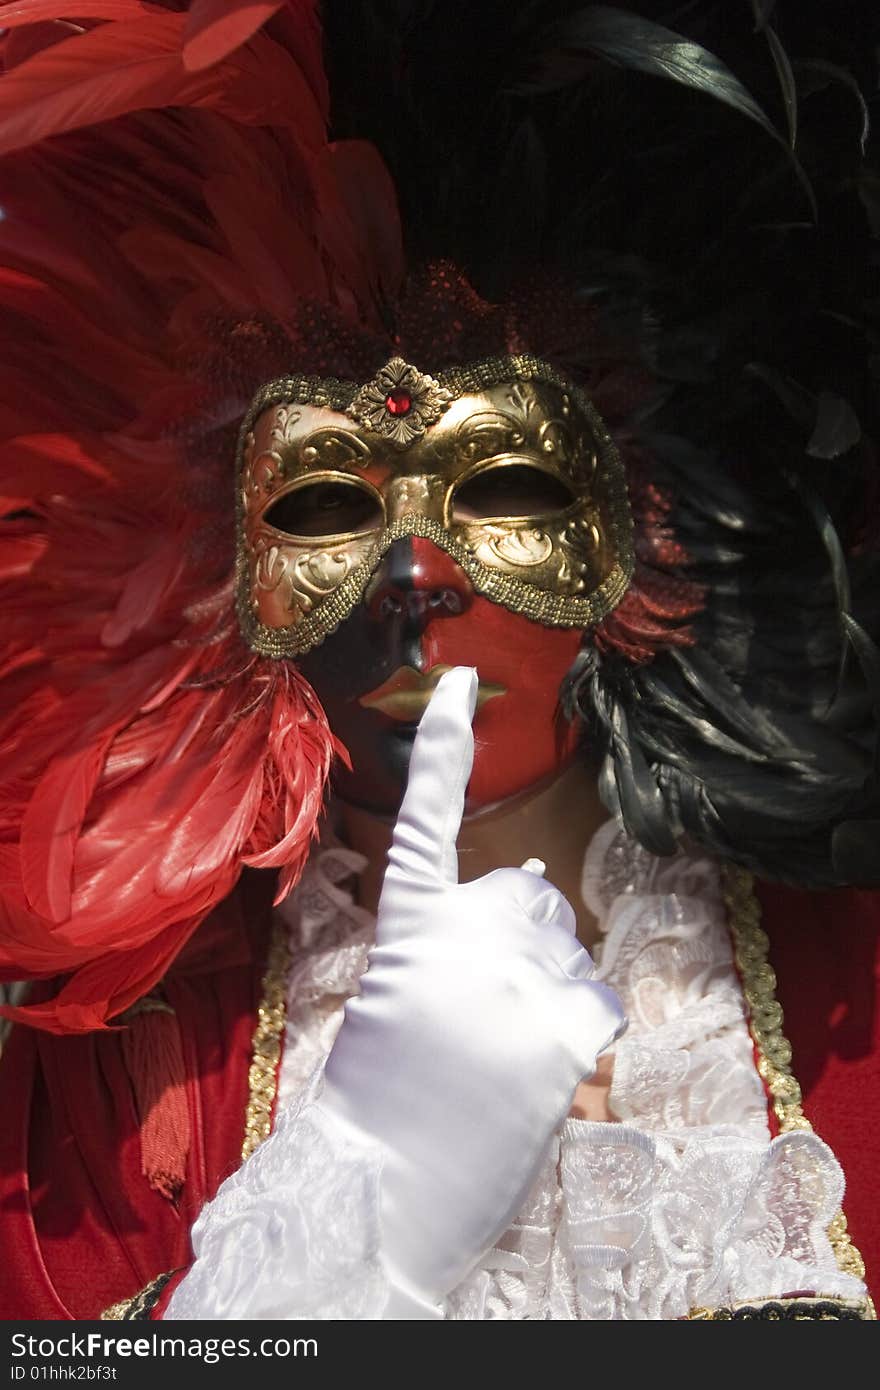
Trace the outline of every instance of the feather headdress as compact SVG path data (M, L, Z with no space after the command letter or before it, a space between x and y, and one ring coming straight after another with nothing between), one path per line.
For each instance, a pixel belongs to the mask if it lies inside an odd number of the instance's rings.
M247 326L236 343L234 324L265 314L285 326L303 300L340 306L369 324L389 266L364 242L347 206L352 187L394 244L396 209L383 168L369 145L330 145L319 31L312 6L194 4L188 13L138 0L105 0L76 7L28 1L2 6L4 75L0 81L0 297L3 307L3 639L0 726L3 840L0 850L0 964L6 978L66 975L57 998L18 1011L20 1018L58 1032L99 1028L153 985L206 914L229 893L245 864L279 869L279 895L286 893L308 854L334 744L319 704L294 668L254 659L238 637L231 602L230 464L215 440L243 411L232 380L237 357L259 372L260 341ZM231 326L225 379L211 379L220 323ZM272 34L254 32L276 10Z

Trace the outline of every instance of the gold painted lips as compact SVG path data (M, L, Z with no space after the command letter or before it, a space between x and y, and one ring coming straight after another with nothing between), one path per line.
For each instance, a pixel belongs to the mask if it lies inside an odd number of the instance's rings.
M408 665L399 668L377 689L361 697L359 703L363 708L376 709L394 719L403 722L413 722L419 719L440 679L451 667L447 665L437 665L427 672L420 672ZM478 690L477 707L478 711L488 700L506 693L506 688L500 685L480 681Z

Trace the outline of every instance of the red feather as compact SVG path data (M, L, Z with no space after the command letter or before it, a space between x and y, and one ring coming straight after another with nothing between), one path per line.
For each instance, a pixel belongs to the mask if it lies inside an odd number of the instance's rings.
M0 155L28 146L44 138L142 110L179 106L211 106L240 121L266 124L296 122L302 143L317 149L323 142L324 120L295 62L273 44L256 36L251 51L239 50L233 65L188 71L182 62L182 41L186 15L159 10L130 21L102 25L53 45L4 75L0 90ZM282 100L283 81L289 89Z
M389 302L393 302L401 287L404 274L404 259L400 221L394 186L386 168L374 147L362 141L344 141L329 145L326 158L332 169L333 185L340 193L359 255L365 253L369 261L376 268L382 289Z
M183 563L179 543L174 537L168 537L128 574L114 611L102 627L101 640L108 647L120 646L129 640L138 630L151 624L163 606L164 600L180 575Z
M71 5L63 0L6 0L0 7L0 28L9 29L56 20L70 20ZM75 0L76 20L121 20L137 18L149 13L162 13L164 7L158 4L150 4L143 0Z
M221 83L215 71L186 74L180 58L180 42L185 16L162 11L145 19L107 24L63 41L40 53L5 75L0 86L0 153L6 153L48 137L141 109L198 103L217 96Z
M193 0L188 16L184 36L183 59L188 71L198 71L220 61L245 42L268 20L282 8L285 0Z
M22 884L28 904L32 910L52 923L66 922L70 918L74 854L87 809L103 769L108 749L113 739L112 731L103 739L78 752L56 759L30 799L22 821L20 847Z
M290 359L297 308L303 299L352 304L355 320L377 327L377 302L398 274L399 235L388 178L367 146L331 149L326 139L326 88L315 5L194 4L188 13L127 0L86 3L77 12L85 32L40 28L69 17L49 0L25 0L0 8L0 22L34 52L0 77L0 150L6 151L0 227L0 299L9 329L0 341L4 385L0 437L7 545L0 581L4 617L0 655L0 977L61 976L54 998L10 1012L35 1026L60 1032L101 1028L157 982L200 923L231 892L246 862L279 871L279 894L290 889L308 855L335 744L315 695L291 665L254 660L237 635L232 608L232 458L236 425L252 387ZM260 326L271 315L278 342ZM254 32L271 8L269 30Z

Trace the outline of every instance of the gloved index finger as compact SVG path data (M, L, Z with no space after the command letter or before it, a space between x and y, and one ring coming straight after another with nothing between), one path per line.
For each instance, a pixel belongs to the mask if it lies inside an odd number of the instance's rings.
M474 749L472 722L477 700L478 680L475 668L456 667L442 676L420 722L412 750L407 786L393 835L386 878L454 883L458 881L457 839L463 814L465 793L472 769Z

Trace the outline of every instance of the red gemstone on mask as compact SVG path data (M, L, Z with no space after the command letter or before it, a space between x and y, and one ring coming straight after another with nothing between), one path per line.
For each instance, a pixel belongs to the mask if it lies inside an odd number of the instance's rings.
M394 416L405 416L412 408L412 398L409 392L402 388L395 388L386 395L385 406L389 413Z

